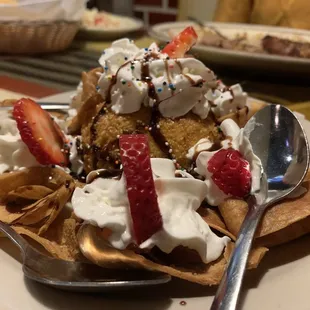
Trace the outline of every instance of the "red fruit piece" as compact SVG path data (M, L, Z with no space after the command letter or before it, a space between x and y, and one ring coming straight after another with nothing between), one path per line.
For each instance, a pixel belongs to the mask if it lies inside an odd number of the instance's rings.
M125 176L127 184L127 193L130 205L130 210L132 219L135 238L138 245L148 239L162 228L163 224L161 215L158 204L152 172L150 160L150 154L147 136L142 134L134 134L132 135L122 135L119 140L120 144L120 152Z
M249 163L244 159L239 151L238 151L231 148L227 149L223 149L215 153L209 161L207 168L210 173L212 173L212 179L214 182L225 194L230 195L237 197L243 197L250 193L251 185L251 174L249 170Z
M162 53L165 53L169 55L169 57L174 58L182 58L191 47L197 42L197 38L198 38L197 34L192 26L189 26L180 33L169 43L163 48Z
M68 165L68 153L65 149L66 141L65 137L58 125L53 120L50 115L31 99L23 98L15 103L13 110L13 116L16 121L19 132L24 143L28 146L29 150L40 164L45 165L54 164L64 166Z

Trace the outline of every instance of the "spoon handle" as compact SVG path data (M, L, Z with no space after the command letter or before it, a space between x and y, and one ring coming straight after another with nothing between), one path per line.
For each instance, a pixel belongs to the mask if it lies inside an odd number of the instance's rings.
M249 210L246 216L239 232L238 238L236 242L235 247L223 276L210 310L235 310L237 305L238 298L246 268L248 258L255 232L259 222L265 209L265 206L255 204L255 199L250 199L249 204Z
M0 231L2 232L12 241L19 247L22 253L23 254L24 254L28 246L28 245L25 239L19 235L16 231L7 224L1 221L0 222Z

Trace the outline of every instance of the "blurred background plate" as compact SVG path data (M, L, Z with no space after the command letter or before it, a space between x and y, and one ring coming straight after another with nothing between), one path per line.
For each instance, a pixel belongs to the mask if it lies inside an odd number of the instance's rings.
M310 69L310 59L275 55L246 52L226 49L198 44L191 49L194 56L200 59L212 67L212 65L216 65L236 67L251 70L256 70L262 72L274 73L277 75L285 73L297 76L303 75L305 76L309 75ZM300 42L310 42L310 31L287 28L256 25L231 23L205 22L204 24L206 28L215 29L229 39L233 39L244 34L247 36L247 42L256 46L260 46L261 39L266 35L271 35ZM152 37L162 42L166 42L189 25L194 26L199 36L203 32L201 27L196 23L185 21L183 22L163 23L154 25L149 32Z
M144 24L141 20L131 17L123 16L110 13L103 11L98 12L95 8L92 10L86 10L82 19L82 22L80 30L78 34L78 38L84 38L96 40L111 40L126 36L131 35L144 29Z

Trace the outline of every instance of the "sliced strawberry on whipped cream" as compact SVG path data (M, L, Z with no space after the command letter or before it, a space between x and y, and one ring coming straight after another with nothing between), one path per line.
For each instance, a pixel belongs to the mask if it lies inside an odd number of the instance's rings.
M28 98L22 98L15 103L13 111L13 116L16 121L21 138L27 146L29 150L39 163L43 165L56 164L54 165L66 166L68 163L68 152L65 151L66 139L60 128L54 121L48 113L32 100Z
M192 26L190 26L186 28L180 33L169 43L163 48L162 53L166 53L169 57L174 58L182 58L191 47L197 42L197 38L198 38L197 34Z
M252 192L256 192L260 187L261 173L262 173L261 162L258 157L254 154L252 147L248 138L243 129L240 129L238 125L231 119L226 119L221 123L220 127L226 139L222 141L222 149L215 151L211 151L207 149L200 151L196 160L196 166L195 171L200 175L204 177L204 181L207 186L207 190L206 199L209 204L213 206L219 206L226 198L233 197L243 198ZM210 150L212 145L208 145Z
M147 136L142 134L134 134L132 135L122 135L119 140L121 157L124 173L126 180L127 193L129 201L135 239L138 245L148 239L163 227L163 222L158 203L152 172L150 158L150 154Z
M249 162L244 159L239 151L238 151L231 148L227 149L222 149L214 154L209 161L207 165L207 168L210 173L212 173L212 179L217 186L227 195L231 195L235 197L243 198L244 196L248 195L251 189L251 178L250 167Z

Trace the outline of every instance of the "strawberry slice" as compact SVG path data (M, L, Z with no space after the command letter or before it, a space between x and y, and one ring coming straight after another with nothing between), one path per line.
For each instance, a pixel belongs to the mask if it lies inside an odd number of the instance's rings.
M64 134L48 113L32 100L27 98L23 98L15 103L13 111L13 116L16 121L19 132L24 143L28 146L29 150L34 156L40 164L45 165L54 164L64 166L68 165L68 152L65 151L66 141Z
M249 162L244 159L239 151L230 148L220 150L213 155L209 161L207 168L210 173L212 173L212 179L217 186L226 194L241 198L249 194L251 187L251 178L250 167Z
M161 215L158 204L152 172L150 160L150 153L147 136L142 134L135 134L131 135L122 135L119 140L120 142L120 152L125 176L127 184L127 193L130 205L130 210L133 223L133 228L136 241L138 245L145 241L162 228L163 224Z
M189 26L180 33L169 43L163 48L162 53L165 53L169 55L169 57L174 58L182 58L191 47L197 42L197 38L198 38L197 34L192 26Z

